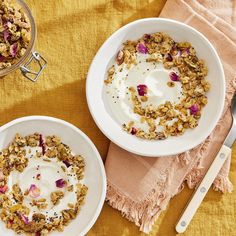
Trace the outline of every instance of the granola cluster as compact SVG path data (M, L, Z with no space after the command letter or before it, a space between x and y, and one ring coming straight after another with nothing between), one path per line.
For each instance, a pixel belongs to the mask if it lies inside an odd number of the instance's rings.
M24 55L29 44L31 32L31 28L29 20L24 12L21 8L16 1L10 0L0 0L0 69L4 69L11 66L20 58Z
M199 59L193 46L188 42L176 42L168 35L161 32L143 35L140 39L133 41L128 40L123 44L123 48L118 53L116 59L116 64L111 67L108 71L108 78L104 81L107 86L113 83L115 77L116 71L121 71L124 69L130 69L134 67L139 63L137 60L138 55L145 54L146 58L146 63L151 63L155 65L161 63L165 69L169 71L169 80L167 84L170 90L179 83L182 89L181 95L176 102L165 101L163 104L157 105L149 103L149 87L145 84L140 84L135 87L128 87L127 95L129 92L133 108L133 112L139 115L140 119L140 124L147 124L149 130L144 130L135 126L135 123L132 119L129 123L123 124L123 129L129 133L143 139L156 140L165 139L170 136L177 136L183 134L188 129L192 129L196 127L201 116L201 112L203 108L207 103L207 93L210 89L210 85L206 78L208 70L203 60Z
M40 134L37 133L23 137L18 134L17 133L12 143L5 149L0 152L0 218L5 223L7 228L14 230L18 234L24 233L28 235L37 236L42 236L56 230L61 231L78 215L82 205L84 204L86 194L88 189L85 185L80 183L80 180L83 179L85 164L83 157L79 155L73 155L69 146L61 142L60 138L56 136L49 136L45 138ZM61 164L62 169L67 176L75 176L76 180L76 184L69 184L68 179L59 179L55 181L55 185L58 189L58 191L51 192L49 201L46 199L40 196L40 188L33 184L27 189L23 191L17 183L10 187L8 179L13 171L23 172L29 162L29 158L26 154L33 153L33 148L38 148L35 157L29 157L47 162L51 162L53 159ZM63 209L59 212L54 212L53 217L48 217L48 215L40 212L44 208L43 212L51 210L62 201L67 192L75 192L76 202L68 203L67 209ZM36 174L35 178L38 182L42 178L41 174ZM31 199L30 205L27 205L25 201ZM38 208L37 212L33 211L33 207ZM70 171L65 171L68 167ZM39 169L40 165L36 168Z

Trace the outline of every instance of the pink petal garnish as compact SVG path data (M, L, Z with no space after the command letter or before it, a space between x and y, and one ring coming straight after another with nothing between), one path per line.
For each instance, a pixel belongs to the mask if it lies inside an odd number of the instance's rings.
M176 55L176 57L180 57L181 55L181 51L179 49Z
M0 187L0 193L5 194L7 192L8 188L8 186L6 185L2 187Z
M66 181L62 179L57 179L59 180L55 181L56 185L57 186L55 187L62 188L66 186Z
M177 46L173 46L170 52L172 56L179 57L181 54L179 48Z
M39 145L42 149L42 154L44 155L46 152L46 146L43 139L42 134L40 134Z
M8 40L9 35L10 36L9 30L4 30L3 33L4 39L7 43Z
M14 222L14 220L10 220L7 222L9 222L11 226Z
M179 77L175 72L171 72L169 75L170 79L173 81L179 81Z
M151 37L151 35L149 34L144 34L143 38L145 42L146 43Z
M40 196L40 192L41 192L39 188L34 184L31 184L30 188L29 189L29 194L32 198L36 198Z
M147 94L148 87L144 84L141 84L137 86L137 89L139 96L145 96L143 95Z
M12 57L15 57L17 53L18 45L19 44L15 43L11 45L10 48L10 53Z
M139 43L137 46L138 53L139 52L144 54L148 53L148 50L144 43Z
M10 28L12 24L11 23L10 21L5 21L3 24L3 25L5 29Z
M19 215L24 223L28 225L29 224L29 220L28 217L27 217L21 213L19 213Z
M66 160L63 161L63 162L66 166L67 168L71 166L71 164Z
M186 57L190 54L189 49L190 48L186 48L182 50L181 49L180 54L181 56Z
M130 133L133 135L135 135L137 133L137 129L134 127L133 126Z
M198 106L195 104L189 107L190 113L192 115L196 115L199 110Z
M0 62L3 62L5 59L5 57L1 55L0 56Z
M170 53L168 53L165 58L166 60L170 62L171 61L173 61L173 57L172 56Z

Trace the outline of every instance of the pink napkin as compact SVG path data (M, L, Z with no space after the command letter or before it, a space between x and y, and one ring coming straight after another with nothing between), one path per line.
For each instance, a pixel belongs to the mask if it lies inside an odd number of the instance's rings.
M108 181L107 201L113 207L121 211L122 215L140 227L140 230L146 233L150 232L153 224L160 214L166 207L170 199L181 191L186 181L189 188L194 188L205 174L211 163L216 155L228 132L232 121L229 108L236 86L235 67L236 69L236 31L232 24L236 24L233 8L227 1L188 0L168 0L160 16L175 19L188 24L192 26L204 34L212 43L215 47L220 57L224 67L227 85L227 94L225 100L225 105L223 114L219 122L210 136L205 141L197 147L180 155L163 158L149 158L136 155L123 150L111 142L105 165ZM228 178L231 157L229 157L214 182L213 189L224 192L232 192L232 185Z

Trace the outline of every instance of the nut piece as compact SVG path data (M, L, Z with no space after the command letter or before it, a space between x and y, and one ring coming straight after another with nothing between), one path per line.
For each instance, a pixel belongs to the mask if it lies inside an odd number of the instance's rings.
M64 193L61 191L54 191L56 192L52 192L50 196L51 200L51 202L54 204L52 205L56 205L60 202L58 201L64 197Z
M167 84L169 87L174 87L175 85L176 84L172 81L168 81Z
M39 222L42 221L45 221L46 218L44 214L39 213L35 213L35 215L34 213L32 217L33 221Z
M23 199L24 198L21 190L18 184L14 184L12 188L12 192L13 198L14 198L16 202L21 203L22 203Z
M115 72L115 66L113 65L109 68L108 72L108 76L106 80L103 81L105 82L103 83L108 84L112 83L113 79L113 76Z
M46 202L46 199L44 198L42 198L38 200L34 200L34 198L31 204L32 206L36 206L39 210L42 209L46 209L48 205Z

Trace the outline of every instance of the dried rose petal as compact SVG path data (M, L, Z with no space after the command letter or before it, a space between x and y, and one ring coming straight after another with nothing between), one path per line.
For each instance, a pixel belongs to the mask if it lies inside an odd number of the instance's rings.
M0 56L0 62L3 62L5 59L5 57L1 55Z
M67 168L71 166L71 164L66 160L63 161L63 162L66 166Z
M172 56L179 57L181 53L180 52L179 48L175 45L174 45L171 50L170 52Z
M66 186L66 181L62 179L57 179L59 180L55 181L56 185L58 188L62 188Z
M7 42L10 35L9 30L4 30L3 32L4 40Z
M19 215L23 222L28 225L29 224L29 220L28 217L27 217L21 213L19 213Z
M189 48L186 48L180 51L180 55L183 57L185 57L189 56L190 53Z
M137 86L137 89L139 96L145 96L143 95L147 94L148 88L145 84L141 84Z
M181 52L182 51L178 50L176 56L176 57L180 57L181 56Z
M133 135L135 135L137 133L137 129L134 127L133 126L130 133Z
M10 220L8 221L11 226L14 222L14 220Z
M121 65L124 61L124 52L121 50L120 49L116 57L116 61L118 65Z
M144 34L143 38L146 44L147 41L148 43L148 41L151 37L151 35L149 34Z
M144 54L148 53L148 50L144 43L139 43L137 46L138 53L139 52Z
M42 134L40 134L39 145L42 149L42 154L44 155L46 152L46 147L43 139Z
M10 48L10 53L12 57L15 57L17 53L18 45L19 44L15 43L11 45Z
M35 233L35 236L41 236L41 233L39 231Z
M198 106L195 104L189 107L190 113L192 115L196 115L199 110Z
M4 194L5 193L7 192L8 188L8 186L6 185L2 187L0 187L0 193Z
M39 188L34 184L31 184L30 188L29 189L29 193L30 197L35 198L39 197L40 196L40 192L41 192Z
M171 72L169 75L170 79L173 81L179 81L179 77L175 72Z
M168 53L165 58L166 60L170 62L173 61L173 58L171 54L169 53Z
M40 134L39 141L39 146L42 146L44 142L42 135L43 134Z
M3 25L5 29L11 28L12 24L10 21L6 21L2 23L4 24Z

